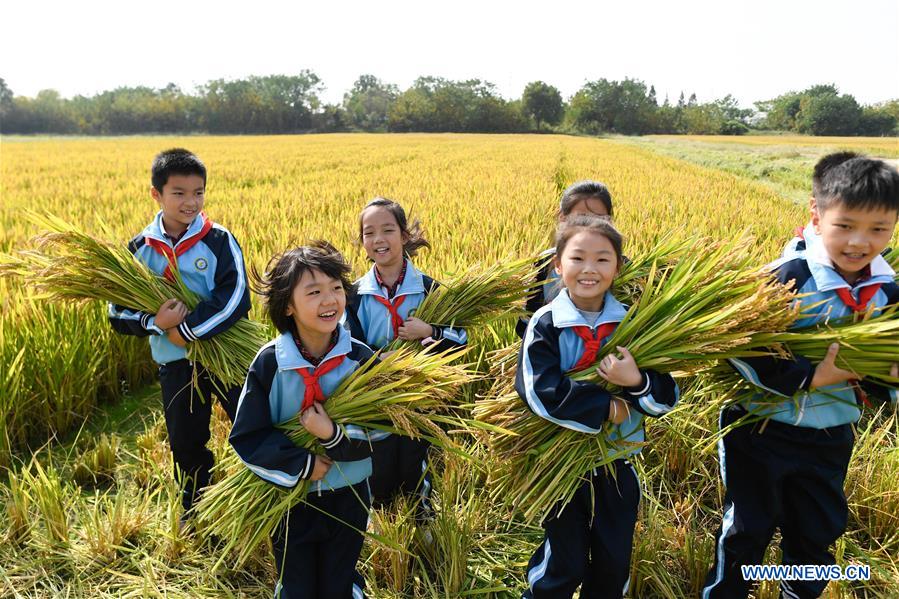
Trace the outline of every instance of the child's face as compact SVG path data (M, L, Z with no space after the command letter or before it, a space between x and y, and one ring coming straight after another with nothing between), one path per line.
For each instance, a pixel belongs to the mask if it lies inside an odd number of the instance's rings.
M572 206L570 212L559 219L563 221L573 217L582 216L606 217L610 218L605 205L601 200L594 198L587 198L579 201Z
M202 177L198 175L182 175L172 174L164 185L161 193L153 187L150 194L158 202L163 213L163 218L166 226L182 230L186 229L203 208L205 196L205 185Z
M815 230L820 236L828 254L838 273L851 279L856 278L861 270L870 264L872 260L886 248L897 223L897 212L885 209L848 209L840 202L835 202L824 211L814 210L812 221Z
M294 288L287 314L293 318L301 337L319 336L330 335L339 324L340 319L345 311L346 301L346 295L341 281L333 278L318 270L306 270Z
M576 306L582 309L602 300L618 272L618 260L613 246L609 240L604 236L592 231L582 231L573 235L565 246L562 256L556 256L556 269Z
M369 259L373 260L380 267L392 266L398 264L403 258L403 249L404 235L392 213L384 207L376 206L365 210L362 215L362 244Z

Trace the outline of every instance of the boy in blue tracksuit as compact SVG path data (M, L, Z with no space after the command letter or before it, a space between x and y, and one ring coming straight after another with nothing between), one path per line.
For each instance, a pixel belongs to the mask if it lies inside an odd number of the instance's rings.
M358 599L363 597L364 582L355 569L363 543L370 502L367 480L372 472L371 454L372 442L390 437L387 433L368 431L352 425L338 426L327 415L327 398L345 378L367 363L374 353L339 325L351 286L347 277L350 269L337 251L323 241L307 247L297 248L274 258L258 291L266 300L267 313L281 334L261 349L252 363L240 398L229 442L249 469L264 480L287 489L303 481L311 481L307 499L290 510L276 530L272 539L279 579L274 596L281 599ZM320 451L315 453L296 445L276 426L297 417L306 429L320 439Z
M608 291L622 263L621 236L606 220L579 215L562 224L557 237L555 268L565 286L551 303L537 310L527 324L515 380L516 391L535 414L560 426L586 434L601 434L620 446L623 455L612 463L613 475L603 468L584 473L584 482L568 505L557 505L543 525L546 536L528 564L526 598L569 599L580 584L582 599L621 598L628 589L631 551L640 495L640 487L635 470L627 458L639 452L644 441L643 416L658 417L672 410L680 395L672 376L639 368L626 348L617 348L622 358L610 354L599 362L598 373L603 379L622 388L621 399L615 398L599 384L574 380L567 373L594 367L599 350L626 315L626 308Z
M720 470L726 489L723 522L716 541L716 557L701 597L747 597L750 583L743 579L741 566L760 564L776 527L781 528L783 561L787 565L830 565L836 563L828 548L845 530L848 512L843 486L854 441L852 426L859 418L865 392L896 402L897 390L857 383L855 374L834 365L839 345L834 344L822 362L816 365L801 355L792 360L767 357L731 361L738 373L765 392L764 396L721 412L721 427L726 427L749 413L766 421L733 429L719 443ZM893 271L880 254L889 241L899 216L899 172L880 161L858 156L837 164L822 177L811 220L816 236L805 239L806 249L772 264L774 275L783 283L793 281L805 311L793 328L802 328L899 302L899 291ZM818 597L824 591L826 580L781 582L782 596L792 599ZM892 376L899 374L899 367L893 366Z
M419 342L431 352L465 347L468 339L466 330L443 323L426 323L415 316L415 311L431 291L437 288L438 283L417 269L411 259L420 248L429 246L417 221L409 224L404 210L397 202L384 198L375 198L366 205L360 216L359 239L373 265L367 273L355 283L355 293L348 306L346 324L353 337L377 349L382 349L395 339ZM386 503L397 493L411 494L417 491L420 500L418 516L425 519L430 513L429 497L431 486L431 478L428 466L428 442L401 436L394 436L376 446L373 456L372 494L376 504Z
M159 365L159 374L166 426L178 480L182 490L182 506L186 513L196 500L200 490L208 484L214 455L206 446L210 436L211 397L217 396L229 419L233 419L240 387L227 388L208 374L202 366L187 361L187 343L209 339L233 326L250 312L250 298L242 252L234 236L225 228L209 219L204 212L206 168L195 155L184 149L171 149L157 155L151 169L151 195L161 207L153 221L127 245L135 258L160 276L173 277L172 269L176 268L187 287L203 299L192 311L174 298L164 302L154 315L110 303L109 319L116 332L149 338L153 358ZM198 389L194 391L193 376L195 368L198 376Z

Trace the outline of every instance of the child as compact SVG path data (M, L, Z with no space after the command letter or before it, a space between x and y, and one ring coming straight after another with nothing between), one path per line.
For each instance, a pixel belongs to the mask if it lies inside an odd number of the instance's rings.
M812 194L809 199L809 210L814 215L815 205L815 198L821 195L821 187L823 179L828 171L842 163L853 158L859 157L857 153L847 151L828 154L819 160L814 167L812 177ZM813 225L810 221L805 227L796 227L794 238L789 241L782 252L782 258L795 258L801 252L805 250L807 241L811 241L816 236Z
M602 360L597 371L604 380L622 387L622 399L615 398L600 385L572 380L566 374L591 367L602 344L626 315L626 309L609 291L622 263L622 237L606 219L579 215L561 224L557 235L555 269L565 286L551 303L539 309L530 320L525 333L516 376L516 390L534 413L558 425L586 434L607 434L610 440L637 444L627 455L637 454L644 439L642 416L657 417L673 409L680 393L671 375L640 369L627 349L619 346L620 358L611 354ZM604 467L584 474L585 481L568 505L554 507L553 515L544 522L545 538L529 562L527 574L528 588L523 597L557 599L571 596L581 583L581 598L622 597L629 583L630 556L641 488L632 464L624 458L612 462L613 476Z
M309 246L296 248L272 259L257 292L266 299L267 314L281 335L261 349L251 365L240 400L229 441L250 470L268 482L290 489L303 480L313 480L306 501L292 508L276 530L272 540L279 580L274 596L283 599L361 598L364 582L354 569L362 548L370 501L367 479L371 473L370 442L388 436L351 426L343 428L332 422L326 411L326 399L342 381L372 357L372 351L339 325L346 306L350 267L333 247L322 241ZM322 456L294 445L276 425L298 417L304 428L321 440Z
M187 287L202 297L202 301L189 313L185 305L174 299L163 302L156 314L150 314L115 305L109 305L109 319L116 332L150 338L152 356L158 364L165 421L178 481L182 489L182 525L200 490L208 484L214 454L205 447L210 438L209 428L213 393L217 396L229 419L233 421L240 387L226 389L199 364L187 361L186 343L208 339L223 332L248 315L250 300L241 248L227 229L209 219L204 212L206 169L198 157L185 149L171 149L158 154L153 161L151 195L161 208L154 220L127 245L135 258L159 275L173 278L171 268L176 268ZM198 393L194 392L192 382L195 368L198 376Z
M369 202L360 214L359 239L368 257L374 264L367 274L355 282L355 295L347 309L347 325L353 337L369 344L372 348L381 349L395 339L419 341L432 352L463 346L468 342L466 330L437 323L426 323L414 316L415 310L438 283L415 268L411 259L421 247L431 247L423 235L418 220L409 225L404 209L396 202L378 196ZM372 494L376 504L387 503L395 493L412 493L418 490L420 501L418 514L420 518L430 513L429 492L431 487L427 456L429 443L400 436L395 436L378 445L373 454Z
M747 597L750 582L743 579L741 566L761 564L776 526L781 529L784 565L833 565L835 561L828 548L844 533L848 512L843 486L854 441L852 424L859 419L861 391L854 374L835 365L839 345L833 344L823 361L816 365L800 355L791 360L766 357L730 361L742 376L768 393L767 398L782 397L780 404L751 402L722 411L720 422L722 429L750 412L766 420L732 429L719 442L720 471L726 490L723 522L717 538L715 562L707 578L702 598ZM779 282L793 281L805 312L795 326L801 328L899 301L899 288L894 281L895 274L880 254L890 239L899 215L899 173L881 161L857 156L835 166L825 174L815 197L812 225L816 234L795 258L782 258L771 266ZM781 581L781 590L784 597L819 597L828 581ZM888 391L895 402L896 389ZM899 367L894 366L892 376L899 374Z
M563 192L557 216L558 223L562 223L570 217L590 215L607 218L611 221L613 214L612 197L604 184L590 180L575 182ZM538 278L543 284L535 287L526 302L525 310L531 314L551 301L559 291L558 276L555 272L551 258L555 253L555 248L550 248L539 255L537 267L543 267ZM522 316L516 324L516 333L523 338L530 316Z

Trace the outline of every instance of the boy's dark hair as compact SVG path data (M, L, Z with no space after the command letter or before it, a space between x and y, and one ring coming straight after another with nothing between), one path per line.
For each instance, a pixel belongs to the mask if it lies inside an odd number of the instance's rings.
M558 216L559 218L568 216L571 212L575 205L584 200L595 199L601 201L605 207L609 217L613 216L613 208L611 194L607 188L603 183L591 180L585 180L574 183L564 191L560 201Z
M260 275L254 265L252 268L253 290L264 298L266 311L273 324L281 333L290 332L296 336L298 332L292 317L286 314L295 288L306 271L318 270L333 279L339 280L349 296L352 291L352 284L349 278L351 268L336 248L326 241L316 240L305 246L298 247L273 256L266 267L264 275Z
M361 244L363 237L363 215L366 210L372 207L379 207L387 209L394 217L401 232L406 238L403 244L404 254L409 257L414 257L420 248L430 248L430 244L426 239L420 222L417 218L409 225L405 211L400 204L390 199L379 196L368 202L360 213L359 220L359 233L358 240Z
M821 184L821 195L816 200L817 209L821 212L836 204L841 204L850 209L872 210L877 209L899 212L899 171L881 160L860 156L841 163L826 172Z
M605 218L597 216L579 215L560 223L557 228L556 241L556 257L560 260L569 241L575 234L585 231L596 233L608 239L615 251L618 268L623 266L623 238L619 231Z
M155 157L151 167L151 184L160 194L171 175L197 175L202 177L205 186L207 178L207 170L202 161L193 153L183 148L172 148L159 153Z
M854 158L861 157L861 155L857 153L849 151L842 151L829 154L821 158L814 166L812 178L812 195L816 198L822 194L821 184L826 174L832 169L842 163Z

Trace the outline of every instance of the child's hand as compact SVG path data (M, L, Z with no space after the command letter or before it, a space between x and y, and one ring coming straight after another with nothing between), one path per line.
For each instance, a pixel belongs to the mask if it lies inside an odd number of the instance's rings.
M313 470L309 480L316 481L323 479L334 462L325 456L316 455Z
M385 359L388 358L396 352L396 350L391 350L393 351L384 351L380 353L380 357Z
M186 347L187 342L181 335L177 328L174 327L169 329L166 333L168 340L175 345L179 347Z
M411 341L423 339L431 335L432 329L431 325L415 317L410 317L405 320L398 330L398 337L401 339Z
M634 387L643 383L643 377L633 357L625 347L617 346L622 358L618 358L611 354L607 356L602 360L597 368L597 372L601 378L615 385L623 387Z
M335 434L334 424L321 404L315 401L312 406L304 411L300 415L300 422L305 429L319 439L324 440L330 439Z
M629 408L626 402L616 398L612 398L610 402L608 420L614 424L618 425L625 421L629 416Z
M188 314L188 310L185 304L178 300L174 299L169 299L160 306L155 316L155 325L162 330L167 330L177 326L181 323Z
M850 371L840 368L835 365L835 360L839 350L839 343L833 343L830 346L823 360L819 363L815 369L810 388L814 389L825 386L843 383L853 379L857 380L862 377Z

